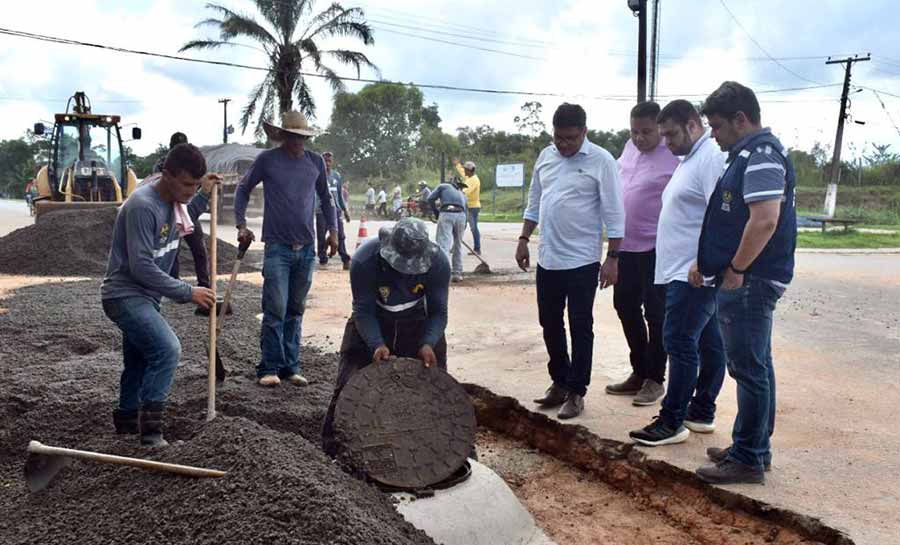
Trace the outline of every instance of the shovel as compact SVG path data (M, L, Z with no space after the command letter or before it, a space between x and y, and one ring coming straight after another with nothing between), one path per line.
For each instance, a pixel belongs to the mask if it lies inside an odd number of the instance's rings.
M481 263L477 265L473 272L476 274L492 274L489 264L477 253L463 240L461 238L460 242L465 248L479 259Z
M37 441L31 441L27 448L28 455L24 469L24 473L27 485L31 492L37 492L47 487L62 468L67 464L70 459L79 459L121 465L194 477L223 477L226 472L176 464L167 463L71 449L47 446Z
M221 306L218 309L218 318L216 322L216 336L218 337L221 332L223 322L230 307L233 290L242 261L252 241L250 240L244 240L239 243L238 252L231 274ZM223 382L226 375L226 370L217 349L215 349L215 373L217 382Z

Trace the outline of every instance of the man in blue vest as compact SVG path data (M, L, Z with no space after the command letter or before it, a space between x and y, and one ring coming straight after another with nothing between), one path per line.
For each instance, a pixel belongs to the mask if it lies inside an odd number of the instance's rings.
M736 380L738 410L729 447L707 449L707 455L715 464L699 468L696 473L703 481L720 484L764 482L764 472L771 464L770 439L774 429L775 409L775 380L771 346L773 310L793 276L796 236L795 193L795 172L787 151L769 129L762 127L759 104L752 90L736 82L726 81L708 97L702 109L717 143L728 155L725 169L708 204L700 237L697 262L689 272L689 280L696 288L712 281L719 287L717 298L720 325L725 343L728 373Z

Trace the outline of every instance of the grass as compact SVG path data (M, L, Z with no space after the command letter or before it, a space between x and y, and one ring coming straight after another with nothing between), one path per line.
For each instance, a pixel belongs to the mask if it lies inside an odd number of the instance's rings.
M900 248L900 233L890 234L882 234L862 233L853 229L845 231L841 229L824 233L818 232L798 232L798 247L814 249L866 249L889 248Z

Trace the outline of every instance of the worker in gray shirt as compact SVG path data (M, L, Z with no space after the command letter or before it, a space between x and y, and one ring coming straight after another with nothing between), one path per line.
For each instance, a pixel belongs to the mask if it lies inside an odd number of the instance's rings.
M160 303L163 296L180 303L192 302L204 309L210 309L215 302L214 292L206 287L195 287L170 275L181 238L192 230L190 216L198 217L208 206L207 196L220 177L207 173L204 157L194 145L180 144L171 149L164 164L161 178L134 191L120 208L115 223L106 274L101 286L101 296L104 312L122 331L124 368L121 376L119 402L113 416L116 433L140 435L141 445L163 446L167 444L162 435L162 421L166 400L180 356L181 348L178 338L160 313Z
M264 279L262 298L263 317L261 329L261 360L256 369L260 385L274 387L284 379L295 385L304 386L308 382L300 373L299 355L302 323L306 299L311 285L315 259L315 239L313 223L316 205L314 195L318 195L328 232L329 255L334 257L338 246L335 211L328 189L325 163L320 155L304 150L307 140L315 134L301 113L293 111L283 113L281 127L266 122L265 129L270 138L281 143L279 147L260 153L235 190L235 218L239 241L254 240L254 234L246 225L245 214L251 190L263 181L264 209L262 240L265 244L263 272Z
M427 200L438 220L437 227L436 242L447 255L449 259L452 255L451 282L460 282L462 278L463 264L461 248L461 242L467 223L467 212L466 197L461 189L467 187L462 181L455 179L453 183L442 183L430 194Z

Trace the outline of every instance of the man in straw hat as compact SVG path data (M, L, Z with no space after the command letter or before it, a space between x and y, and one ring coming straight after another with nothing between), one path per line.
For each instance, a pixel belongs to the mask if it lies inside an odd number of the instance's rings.
M264 190L264 210L262 240L265 244L263 272L264 280L262 298L263 317L261 329L261 360L257 368L259 385L275 387L284 379L295 385L304 386L308 382L300 373L299 353L301 338L301 328L306 298L311 285L316 254L314 223L316 194L321 204L328 229L329 256L334 256L338 246L335 214L327 183L327 170L323 157L305 150L306 141L315 134L302 113L292 111L283 113L281 126L266 122L264 127L271 140L280 142L281 146L261 152L235 191L235 219L239 241L254 240L254 233L247 227L245 214L251 190L262 181Z
M430 241L426 224L418 218L404 218L392 228L382 228L377 239L368 240L353 256L350 273L353 302L353 312L346 326L340 351L340 364L334 392L323 426L323 448L330 456L335 454L333 419L339 394L355 372L373 363L383 362L394 356L419 358L428 367L435 365L446 371L446 343L444 333L447 323L447 311L450 275L450 265L445 253Z

